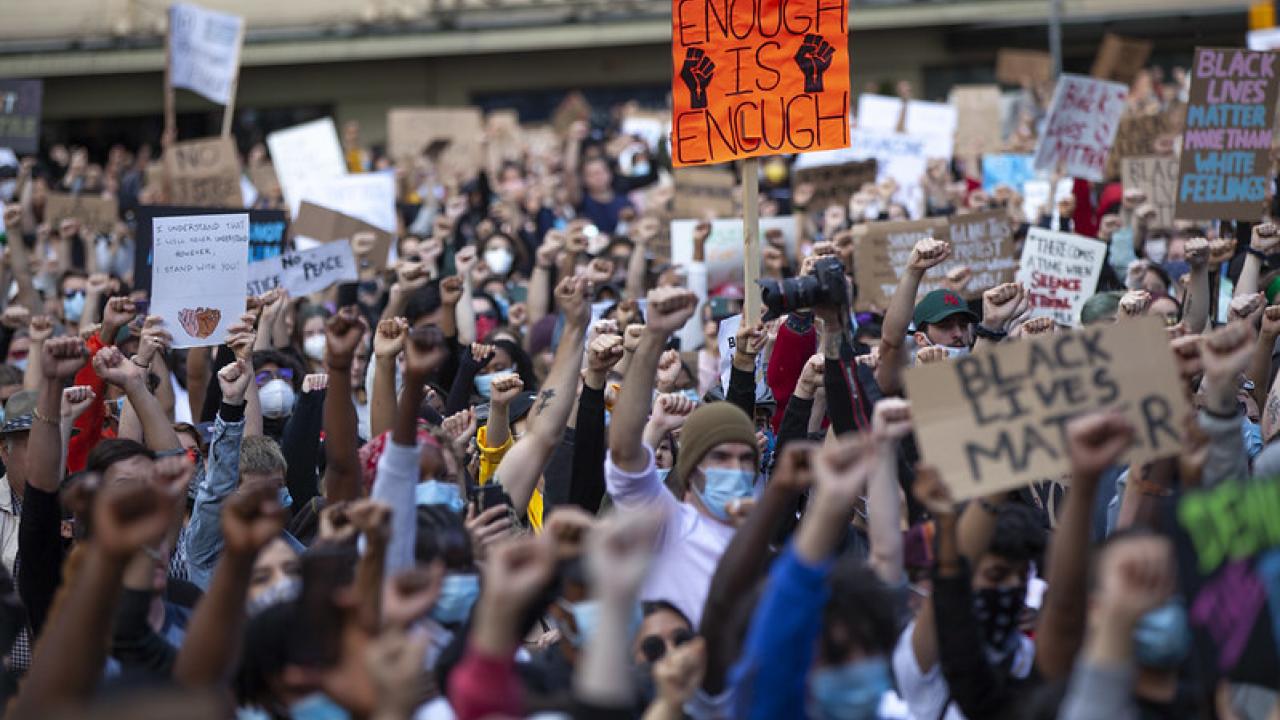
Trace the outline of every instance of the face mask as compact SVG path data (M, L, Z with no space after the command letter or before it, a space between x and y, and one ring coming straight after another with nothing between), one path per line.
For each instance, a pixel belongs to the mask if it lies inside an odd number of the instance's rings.
M1184 261L1170 261L1162 263L1162 267L1170 276L1171 280L1175 283L1190 272L1190 266L1188 262Z
M491 386L493 381L498 374L497 372L474 376L474 386L478 394L485 398L491 398Z
M259 389L259 399L263 416L267 418L281 418L289 416L292 412L295 402L295 395L292 386L285 380L278 378L271 380Z
M477 574L451 574L444 577L440 596L431 611L431 616L440 623L448 625L456 625L465 621L469 615L472 607L479 594L479 580Z
M632 164L631 173L632 177L641 177L649 174L650 170L650 165L647 159L638 159Z
M948 346L944 348L946 351L949 359L953 359L968 356L971 349L968 347L952 347Z
M597 601L585 601L572 604L562 600L557 602L561 609L566 610L572 615L576 630L561 626L561 635L574 647L581 648L594 633L598 623L599 605Z
M670 475L671 469L669 468L658 468L656 472L658 478L661 483L665 484L669 475ZM2 421L1 417L0 421Z
M1251 421L1247 418L1242 418L1242 433L1247 453L1250 459L1255 458L1262 450L1264 446L1262 438L1262 434L1260 425Z
M808 681L811 704L809 716L825 720L859 720L875 718L883 695L892 687L887 660L879 657L851 662L841 666L819 669L811 672Z
M494 294L492 297L494 301L498 306L501 312L504 317L509 316L510 310L510 301L504 295L498 294Z
M508 250L504 248L498 248L485 251L483 257L486 264L495 275L506 275L511 269L514 258L512 253Z
M700 403L700 397L696 389L686 389L684 390L678 391L696 405Z
M297 598L302 585L299 579L286 577L270 586L247 604L246 609L248 616L252 617L269 607L282 602L291 602Z
M65 319L70 322L79 322L83 313L85 306L85 294L82 292L76 292L70 297L63 298L63 306Z
M1149 260L1156 263L1163 263L1167 256L1168 245L1168 241L1163 239L1148 239L1143 246L1144 253Z
M707 468L702 471L705 481L703 490L695 489L695 493L701 502L713 516L724 522L729 523L728 506L732 501L748 497L752 494L754 475L750 472L736 469L718 468Z
M313 360L319 361L323 361L326 347L326 337L323 335L313 335L304 339L304 352L307 357Z
M1187 656L1191 642L1186 611L1181 602L1174 598L1163 605L1146 613L1140 618L1133 631L1135 657L1139 665L1148 668L1165 670L1176 668Z
M293 499L287 487L282 485L278 489L278 502L282 508L287 508L291 507L293 503Z
M25 372L28 364L29 357L23 357L23 358L14 360L8 363L16 368Z
M307 696L293 704L289 707L290 715L295 720L349 720L351 716L347 711L323 693L316 693Z
M1017 625L1026 595L1026 587L1021 585L1010 588L990 588L975 591L973 598L973 607L975 615L981 625L989 654L1002 658L1010 654L1017 639Z
M465 506L460 490L456 484L432 480L418 483L415 489L415 498L417 506L434 505L446 505L455 513L461 513Z

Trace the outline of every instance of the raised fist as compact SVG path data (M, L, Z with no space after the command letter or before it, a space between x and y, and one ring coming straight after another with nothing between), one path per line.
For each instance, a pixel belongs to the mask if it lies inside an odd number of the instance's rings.
M694 48L688 48L680 75L689 90L691 98L690 102L692 108L707 108L707 96L706 92L715 70L715 65L702 49Z
M824 88L823 81L823 75L830 66L835 52L834 48L821 36L814 34L808 34L795 54L794 58L804 77L804 92L822 92Z

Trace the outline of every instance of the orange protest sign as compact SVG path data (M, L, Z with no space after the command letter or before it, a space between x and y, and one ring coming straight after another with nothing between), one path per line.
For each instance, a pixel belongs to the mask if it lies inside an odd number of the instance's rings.
M673 0L673 111L671 154L675 166L701 165L767 155L847 148L850 144L849 121L850 76L848 50L848 5L846 0Z

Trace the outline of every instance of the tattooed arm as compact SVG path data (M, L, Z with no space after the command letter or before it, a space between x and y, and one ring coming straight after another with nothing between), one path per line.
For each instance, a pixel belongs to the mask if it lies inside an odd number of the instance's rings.
M517 517L524 517L547 459L559 444L572 410L581 368L589 309L585 279L568 277L556 289L556 300L565 317L564 329L549 374L539 393L532 412L530 429L503 458L495 473L495 477L510 497Z

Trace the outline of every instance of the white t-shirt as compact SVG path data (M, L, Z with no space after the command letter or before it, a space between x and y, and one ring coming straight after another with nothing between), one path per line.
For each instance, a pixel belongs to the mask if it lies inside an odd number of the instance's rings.
M940 664L936 664L926 672L922 672L915 656L911 640L915 625L913 620L902 632L893 651L892 666L899 693L909 709L909 716L915 720L937 720L950 697L949 687L942 674ZM1011 672L1016 678L1025 678L1030 672L1034 658L1034 642L1029 638L1021 634L1019 647L1015 654ZM954 702L947 707L944 720L967 720Z

